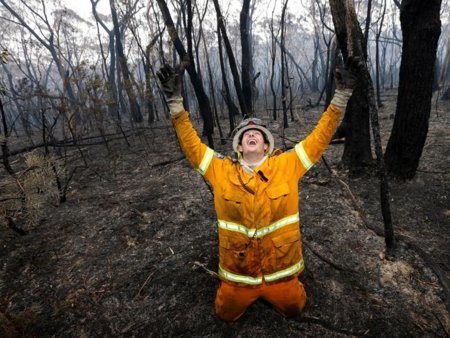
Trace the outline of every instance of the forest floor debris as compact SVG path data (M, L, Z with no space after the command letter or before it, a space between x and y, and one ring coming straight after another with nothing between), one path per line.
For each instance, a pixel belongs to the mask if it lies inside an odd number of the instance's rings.
M218 280L215 274L218 263L216 222L211 193L201 178L180 155L180 150L170 127L153 129L146 143L141 142L142 136L130 137L132 148L116 140L109 153L100 145L85 150L90 170L79 170L73 178L65 204L47 204L38 224L24 228L28 234L22 237L7 227L0 227L0 337L94 337L98 336L177 337L449 337L450 319L442 281L450 282L450 195L450 141L448 137L450 105L443 102L439 110L431 113L429 134L416 178L407 182L391 181L391 204L396 234L401 237L394 257L386 257L384 239L365 225L383 228L379 200L379 183L375 174L367 173L360 177L350 177L339 165L343 144L331 145L324 156L340 177L333 179L323 163L318 163L301 182L301 218L306 270L301 276L308 294L308 302L302 318L284 319L265 302L257 301L235 324L225 324L214 315L214 301ZM292 123L285 135L296 140L310 131L321 114L319 109L302 113L302 120ZM387 102L380 112L383 141L387 140L392 122L389 117L395 109L394 102ZM441 272L439 276L415 248L420 248ZM231 145L219 146L219 150L227 153ZM276 125L269 126L276 133Z

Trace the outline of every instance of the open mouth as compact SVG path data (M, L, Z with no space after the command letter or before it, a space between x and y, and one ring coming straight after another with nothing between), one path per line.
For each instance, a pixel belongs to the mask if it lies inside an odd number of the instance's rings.
M253 139L252 139L248 141L248 145L256 145L257 143L257 141Z

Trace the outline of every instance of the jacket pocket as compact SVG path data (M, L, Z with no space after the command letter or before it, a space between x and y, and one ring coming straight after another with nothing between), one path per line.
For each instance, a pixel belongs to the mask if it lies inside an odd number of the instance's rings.
M287 211L289 208L289 201L290 197L289 195L290 191L289 187L287 183L285 183L272 187L268 187L265 192L267 196L270 205L271 219L280 219L288 215Z
M239 223L242 218L242 204L244 197L243 192L237 189L232 189L228 188L223 191L221 197L216 202L216 210L220 218L225 218L231 221Z
M234 271L246 272L247 265L250 257L249 256L248 244L247 242L232 236L219 236L219 258L221 265L225 267Z
M287 183L283 183L283 184L273 187L268 188L266 191L266 193L271 200L277 199L283 196L287 196L288 195L290 191L289 187Z
M232 202L239 204L242 202L243 197L243 193L244 192L235 190L229 189L223 191L223 195L222 195L225 201Z
M300 252L301 248L300 243L300 234L299 230L294 230L282 234L276 237L272 238L272 243L273 243L276 255L277 264L288 264L300 257Z

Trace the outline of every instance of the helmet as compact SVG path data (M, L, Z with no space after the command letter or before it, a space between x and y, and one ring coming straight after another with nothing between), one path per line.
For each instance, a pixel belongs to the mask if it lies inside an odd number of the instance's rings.
M242 136L244 132L250 129L255 129L261 131L263 134L265 142L269 144L268 151L267 149L266 154L270 155L274 148L274 139L270 131L266 128L261 119L255 118L247 118L240 123L235 130L235 134L233 138L233 148L236 153L239 153L238 147L240 143Z

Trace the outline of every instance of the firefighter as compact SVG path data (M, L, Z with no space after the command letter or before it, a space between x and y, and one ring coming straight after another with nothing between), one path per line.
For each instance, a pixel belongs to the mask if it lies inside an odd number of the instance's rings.
M304 268L301 239L299 209L299 193L298 184L303 175L319 160L329 143L352 93L360 63L359 59L350 57L346 67L336 69L336 89L333 99L313 131L292 149L284 152L274 152L274 137L258 118L245 119L238 126L233 139L233 149L238 156L223 156L202 143L190 120L188 112L184 110L181 92L181 78L183 73L180 67L163 66L158 73L176 133L183 151L193 167L208 180L213 188L219 238L219 263L218 272L221 282L216 295L215 306L216 314L225 321L231 322L237 320L255 300L261 298L271 303L278 312L287 317L299 316L304 307L307 299L303 284L297 278Z

